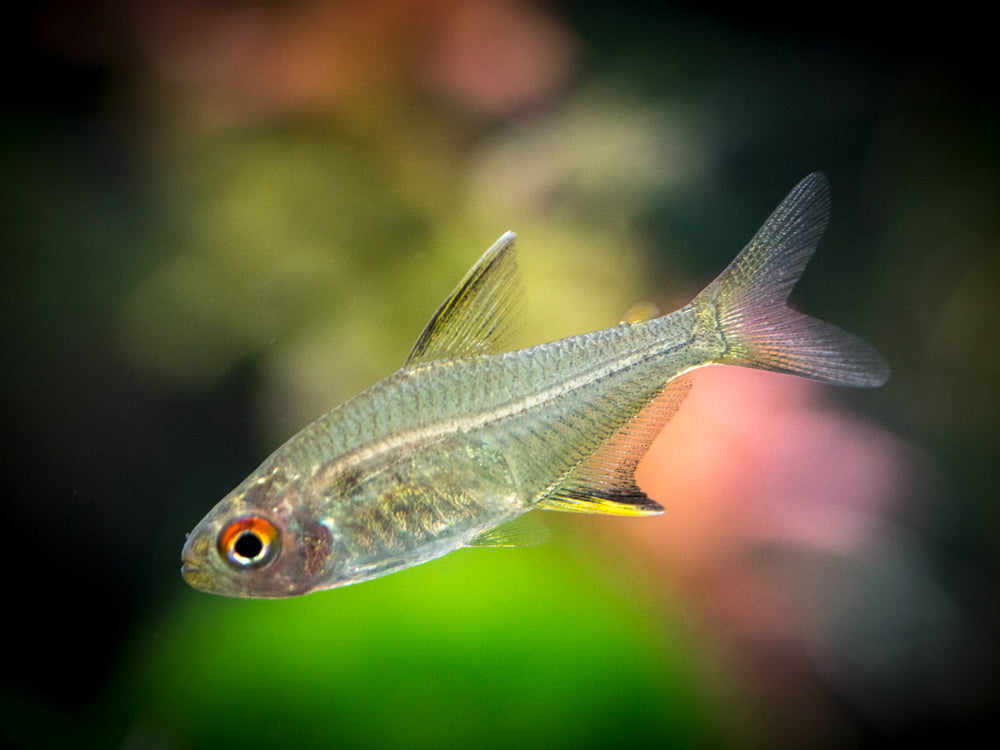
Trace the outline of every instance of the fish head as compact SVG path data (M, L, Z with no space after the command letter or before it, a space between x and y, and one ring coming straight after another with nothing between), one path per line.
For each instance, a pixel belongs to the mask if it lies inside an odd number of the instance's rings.
M188 584L199 590L220 595L247 598L279 598L300 595L316 589L319 581L329 578L329 569L335 562L332 556L333 540L330 529L310 513L298 480L277 468L267 470L263 467L218 503L197 525L188 536L182 552L182 576Z

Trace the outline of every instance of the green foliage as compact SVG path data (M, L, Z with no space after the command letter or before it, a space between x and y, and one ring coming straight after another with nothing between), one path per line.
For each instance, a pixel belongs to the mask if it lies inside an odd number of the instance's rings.
M140 728L193 748L219 745L395 748L500 747L619 747L623 745L698 744L714 737L710 704L681 630L639 599L624 600L581 572L580 563L557 545L512 551L470 550L361 586L286 601L243 601L184 594L155 642L140 643L128 677L141 697Z

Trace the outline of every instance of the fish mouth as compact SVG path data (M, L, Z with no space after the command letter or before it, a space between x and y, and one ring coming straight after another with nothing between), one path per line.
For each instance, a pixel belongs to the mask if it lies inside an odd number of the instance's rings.
M197 589L204 590L208 587L211 577L209 571L201 566L200 559L204 559L204 554L207 548L208 540L202 533L188 539L182 551L182 559L181 576L188 584Z
M209 579L208 573L193 563L183 563L181 570L182 578L190 585L196 589L203 590L207 587Z

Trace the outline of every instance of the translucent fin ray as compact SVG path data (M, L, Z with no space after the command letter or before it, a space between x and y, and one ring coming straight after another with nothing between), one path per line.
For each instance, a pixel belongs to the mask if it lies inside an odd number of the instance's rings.
M643 301L632 305L622 318L620 322L633 324L654 319L661 316L661 311L655 304L647 301Z
M549 530L533 515L529 513L517 517L512 520L485 531L464 545L468 547L516 547L535 546L543 543L549 540Z
M514 249L515 233L507 232L494 243L469 271L456 288L442 304L421 333L406 359L405 367L439 359L456 358L495 353L501 340L517 320L523 304L523 293Z
M665 511L660 504L652 500L636 486L634 476L637 466L653 441L667 423L675 414L690 391L692 379L683 376L672 381L622 428L618 431L539 502L536 507L549 510L634 516L654 515Z
M829 187L823 174L813 173L805 178L792 190L739 255L694 301L695 307L714 307L718 325L727 345L720 362L806 376L829 384L864 387L879 386L889 378L889 368L877 352L861 340L835 326L799 313L785 306L788 296L815 250L828 222L830 207Z

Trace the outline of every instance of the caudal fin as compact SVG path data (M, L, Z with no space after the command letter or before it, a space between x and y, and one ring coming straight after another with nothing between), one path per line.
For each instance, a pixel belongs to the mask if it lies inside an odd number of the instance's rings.
M728 347L719 362L801 375L831 384L862 387L881 386L889 378L889 367L877 352L858 338L832 325L792 310L785 304L791 290L800 277L828 223L830 201L827 180L821 173L812 173L799 183L772 214L750 242L723 272L694 301L695 306L714 305L717 320Z

